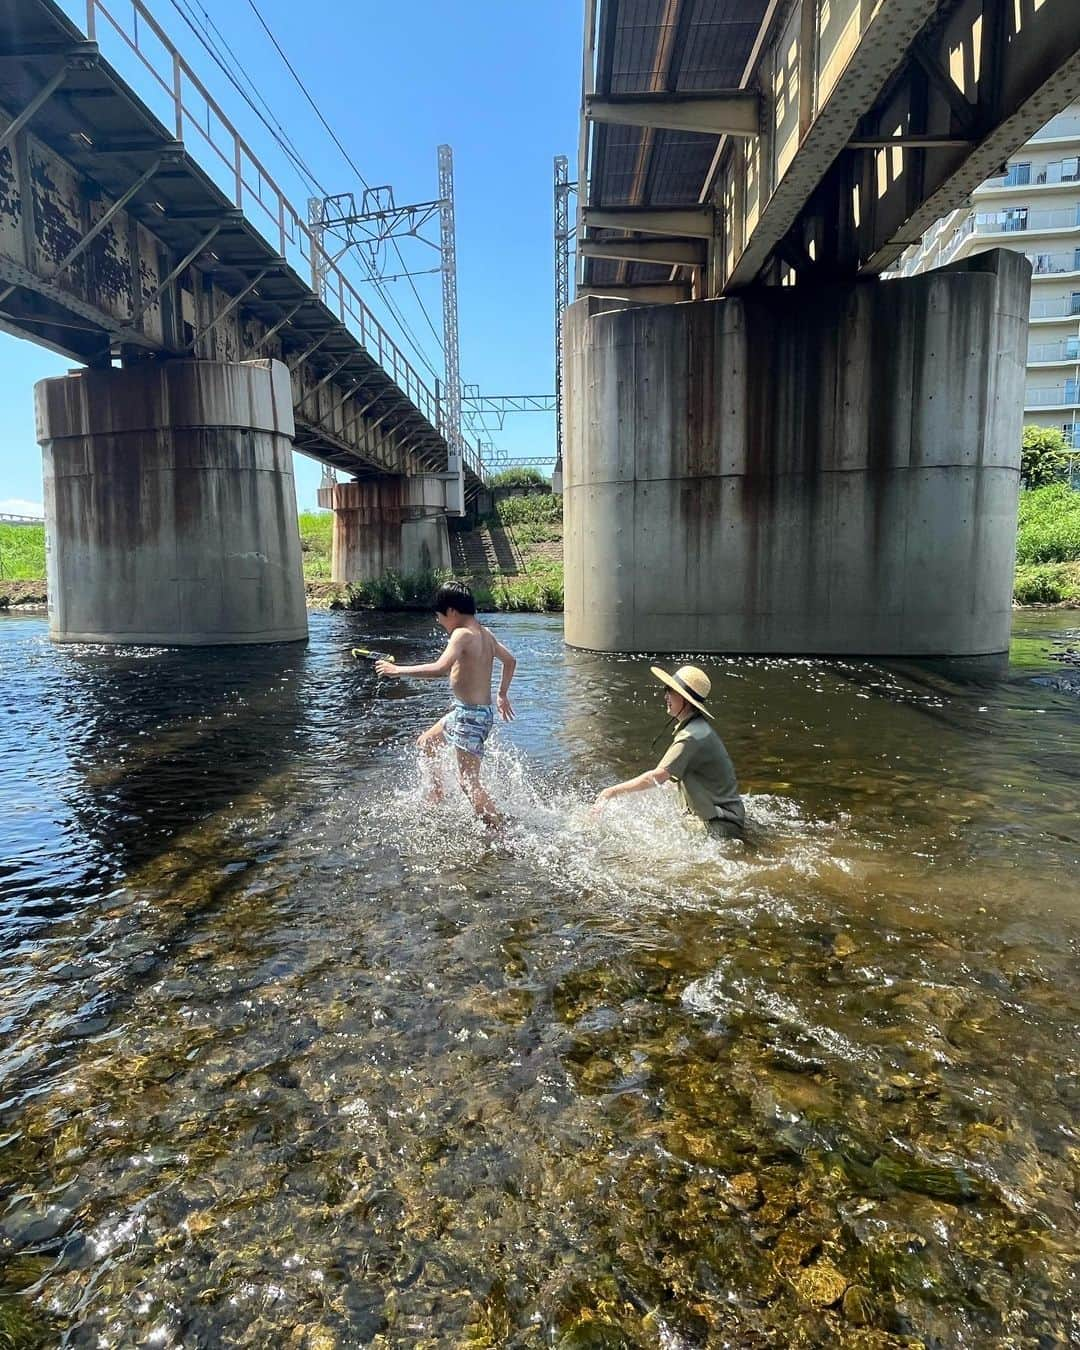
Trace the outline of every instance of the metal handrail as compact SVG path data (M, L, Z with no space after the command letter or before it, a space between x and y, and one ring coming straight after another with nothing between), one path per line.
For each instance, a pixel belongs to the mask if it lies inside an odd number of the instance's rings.
M1067 382L1066 384L1043 388L1028 388L1025 392L1025 407L1060 407L1080 404L1080 382Z
M276 231L280 256L289 261L289 245L310 268L312 290L339 318L431 423L445 435L440 403L334 261L321 246L307 224L141 0L126 0L131 10L131 32L108 8L104 0L86 0L87 36L96 42L97 16L101 15L142 63L173 103L176 139L181 141L186 127L196 130L230 173L233 183L232 201L243 211L246 198L258 204ZM171 58L172 82L165 81L140 43L140 19ZM185 82L204 100L203 108L192 108L185 100ZM212 118L225 134L225 149L214 139ZM474 450L465 445L470 468L481 463ZM270 244L265 231L252 221Z
M1065 341L1030 344L1028 351L1028 364L1040 362L1053 362L1057 363L1072 362L1080 363L1080 339L1075 338ZM1070 352L1069 342L1075 344Z
M1057 318L1080 318L1080 300L1071 295L1050 300L1033 300L1030 305L1030 319Z
M1080 137L1080 117L1064 113L1054 117L1037 132L1031 139L1036 141L1055 138Z

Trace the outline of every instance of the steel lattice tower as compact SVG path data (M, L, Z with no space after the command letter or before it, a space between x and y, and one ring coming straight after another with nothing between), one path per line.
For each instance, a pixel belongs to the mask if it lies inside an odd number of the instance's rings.
M456 484L451 484L448 494L448 505L453 513L464 514L463 454L461 424L461 397L454 202L453 153L450 145L440 145L438 151L443 311L443 337L445 360L445 376L442 405L443 433L448 445L448 473L456 475Z
M555 396L556 428L556 454L555 475L561 475L563 454L563 394L562 371L563 330L564 312L569 303L570 241L573 232L569 223L569 199L573 186L568 179L568 160L566 156L555 156L554 161L554 253L555 275Z

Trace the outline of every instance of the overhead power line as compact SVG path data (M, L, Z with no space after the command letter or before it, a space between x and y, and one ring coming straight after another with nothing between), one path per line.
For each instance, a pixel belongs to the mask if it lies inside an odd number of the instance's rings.
M309 167L297 148L253 85L254 96L241 84L236 72L244 73L238 59L203 5L196 5L206 23L220 41L226 55L208 37L199 21L194 17L195 0L190 12L184 6L185 0L171 0L172 5L218 68L266 129L310 191L326 197L328 191ZM422 345L389 293L383 288L376 267L361 256L361 261L388 311L411 347L418 360L436 380L440 373L427 357ZM363 183L363 178L314 102L257 9L251 5L261 25L339 149ZM256 97L268 111L269 117L255 104ZM431 327L431 320L424 309L425 317ZM242 77L251 83L245 73Z
M269 27L254 0L248 0L249 6L309 104L347 163L365 189L370 185L326 118ZM435 326L411 277L409 283L421 311L440 349L443 349L443 340ZM406 271L406 265L397 242L390 239L402 269Z

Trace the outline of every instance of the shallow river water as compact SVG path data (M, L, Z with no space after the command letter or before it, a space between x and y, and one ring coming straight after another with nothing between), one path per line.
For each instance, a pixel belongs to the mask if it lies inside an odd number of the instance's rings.
M668 790L620 800L594 821L587 807L596 788L656 761L664 707L645 661L567 652L555 617L498 617L492 624L519 655L518 720L500 732L485 772L510 819L499 839L486 838L457 800L434 812L421 803L411 739L445 707L438 686L383 682L348 654L359 643L425 660L441 643L426 617L313 614L310 645L204 651L51 647L42 616L0 618L0 1346L540 1347L1041 1346L1080 1344L1080 698L1049 651L1080 638L1080 615L1020 619L1009 668L764 659L711 660L720 725L747 794L751 842L712 841L687 829Z

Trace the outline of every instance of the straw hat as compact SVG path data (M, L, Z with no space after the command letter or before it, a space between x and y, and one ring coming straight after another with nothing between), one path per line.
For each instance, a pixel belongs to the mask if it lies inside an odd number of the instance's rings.
M656 666L650 666L651 673L698 710L712 719L713 715L703 702L708 698L711 691L711 682L708 676L699 668L687 665L678 669L673 675Z

